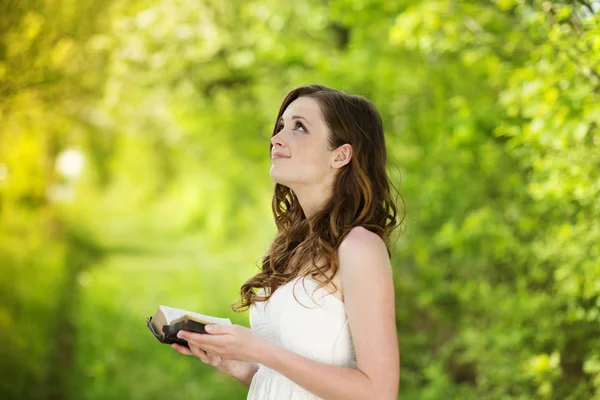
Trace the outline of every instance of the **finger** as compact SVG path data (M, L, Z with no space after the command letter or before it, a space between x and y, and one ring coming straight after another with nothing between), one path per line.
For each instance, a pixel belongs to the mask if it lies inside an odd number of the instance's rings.
M173 342L172 347L180 353L186 355L192 355L192 352L187 348L176 343L174 343Z
M189 343L194 343L196 346L204 348L208 345L217 347L222 346L224 342L228 340L227 336L217 334L216 336L204 334L195 333L187 331L178 331L177 337L185 340Z
M211 324L207 324L205 327L205 331L210 334L212 335L219 334L230 334L234 333L235 327L234 325L223 325Z
M208 353L207 351L207 354L211 363L213 366L217 366L221 364L222 359L220 355L212 353Z
M204 350L190 343L190 345L189 343L191 353L200 359L203 363L208 364L212 363L211 362L211 361Z
M206 352L206 354L210 364L213 366L218 366L220 363L220 358L219 356L215 354L210 352Z
M191 341L199 344L202 343L203 337L204 336L208 336L208 335L181 330L177 333L177 338L183 339L189 342Z
M199 346L195 344L191 343L190 342L190 347L194 346L200 349L206 353L211 353L216 355L220 355L223 349L217 346L213 346L205 344L203 344Z

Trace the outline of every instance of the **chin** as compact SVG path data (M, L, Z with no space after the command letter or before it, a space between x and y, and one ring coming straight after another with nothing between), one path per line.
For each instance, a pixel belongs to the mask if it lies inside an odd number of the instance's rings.
M270 171L270 176L273 181L278 184L288 187L292 184L292 181L289 176L284 175L286 174L280 173L283 171L277 171L277 169L272 167Z
M270 175L271 178L275 183L285 185L287 186L287 180L279 174L273 172L275 171L271 170Z

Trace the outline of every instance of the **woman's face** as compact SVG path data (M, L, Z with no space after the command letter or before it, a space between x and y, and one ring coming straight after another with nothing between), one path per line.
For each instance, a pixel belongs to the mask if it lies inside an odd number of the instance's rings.
M272 162L270 173L271 178L276 182L291 188L301 186L327 184L335 171L329 166L333 154L328 148L328 139L329 131L322 117L320 107L316 99L308 97L299 97L288 105L279 122L278 133L271 138L272 148L271 152Z

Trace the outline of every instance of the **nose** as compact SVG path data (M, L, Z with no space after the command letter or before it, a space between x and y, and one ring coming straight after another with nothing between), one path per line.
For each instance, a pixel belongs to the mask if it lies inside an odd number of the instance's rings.
M281 134L283 130L271 137L271 142L272 146L277 147L284 147L285 145L284 140L283 142L282 136Z

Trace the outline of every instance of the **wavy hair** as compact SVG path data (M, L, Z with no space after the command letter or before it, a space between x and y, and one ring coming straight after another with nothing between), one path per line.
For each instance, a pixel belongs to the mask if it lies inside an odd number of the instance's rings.
M348 164L341 168L334 181L332 195L321 210L315 213L310 219L306 218L294 192L284 185L276 184L272 201L272 208L277 229L277 233L267 253L262 260L261 271L249 279L240 288L240 299L231 307L236 311L246 310L255 302L267 301L276 289L296 278L310 275L322 287L331 283L338 269L337 248L353 227L361 226L375 233L383 239L391 257L389 238L394 228L401 224L404 217L398 222L397 209L391 195L391 184L386 171L387 154L382 120L375 106L366 98L318 85L300 86L288 93L279 109L272 135L277 134L278 121L290 103L302 96L310 97L318 101L324 121L329 129L328 146L331 151L348 142L352 147L352 158ZM265 296L256 295L255 289L265 288Z

